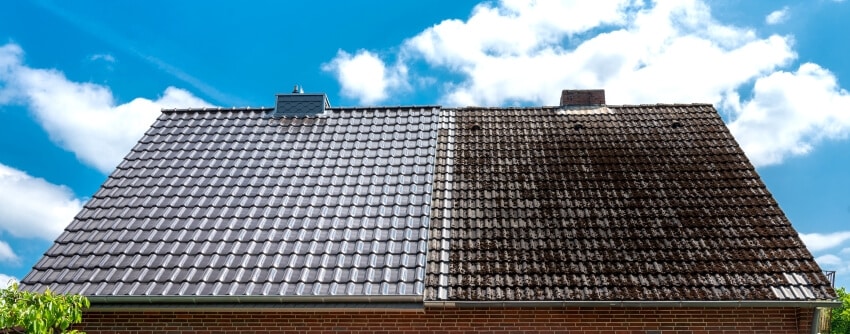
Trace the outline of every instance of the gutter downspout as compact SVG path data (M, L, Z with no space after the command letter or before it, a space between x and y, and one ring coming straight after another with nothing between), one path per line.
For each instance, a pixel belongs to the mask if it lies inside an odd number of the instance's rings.
M811 330L811 334L817 334L821 332L819 332L820 326L821 314L823 310L823 308L817 307L815 307L813 313L812 326Z

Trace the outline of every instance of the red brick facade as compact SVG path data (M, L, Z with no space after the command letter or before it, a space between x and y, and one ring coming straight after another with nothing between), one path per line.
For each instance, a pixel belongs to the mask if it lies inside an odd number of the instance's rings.
M90 311L85 314L83 325L77 328L90 334L109 333L141 334L146 333L290 333L526 333L565 333L627 334L638 333L645 334L754 333L810 333L813 310L793 308L589 308L431 308L415 311L204 311L179 310L159 311Z

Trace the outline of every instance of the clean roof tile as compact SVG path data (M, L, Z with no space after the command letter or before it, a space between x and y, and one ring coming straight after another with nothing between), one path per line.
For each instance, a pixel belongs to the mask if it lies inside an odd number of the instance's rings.
M331 293L349 295L422 295L425 290L405 288L424 282L424 270L418 275L402 275L397 272L406 270L400 262L385 266L384 255L373 252L399 252L380 245L388 240L372 240L372 227L359 227L367 233L348 233L348 221L409 205L379 200L386 190L381 182L387 173L373 157L391 155L390 149L406 146L405 138L422 138L421 146L435 153L438 109L431 107L400 107L387 109L332 109L325 115L304 119L267 119L268 109L165 111L134 148L52 248L22 281L23 286L34 289L56 288L92 296L120 295L131 296L154 295L187 296L224 295L327 295ZM354 244L367 240L370 246L361 250L376 260L360 263L365 273L378 276L389 270L392 281L376 276L337 275L338 290L329 288L334 273L356 263L348 249L331 238ZM340 198L339 182L357 175L351 191L363 197L363 201L346 201ZM433 160L411 160L405 170L432 170ZM412 257L424 252L425 234L412 241L424 245L407 249ZM414 117L424 125L415 127L384 126L405 122ZM385 280L387 285L383 290L364 287L365 282ZM319 230L298 230L303 226L315 226L319 220L327 223ZM263 235L279 240L282 235L286 241L267 242ZM264 285L270 278L283 285ZM413 266L425 267L425 257ZM114 220L130 221L122 224L106 223ZM286 276L273 274L284 269Z

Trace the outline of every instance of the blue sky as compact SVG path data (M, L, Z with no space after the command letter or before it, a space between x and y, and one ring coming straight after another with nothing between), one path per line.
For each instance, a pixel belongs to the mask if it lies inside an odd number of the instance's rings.
M327 92L332 105L378 105L442 104L448 106L555 105L564 88L605 88L609 104L669 103L714 103L765 182L824 270L837 270L838 284L850 287L850 94L845 88L850 80L849 46L844 35L850 28L850 2L830 0L788 1L540 1L310 1L294 2L262 1L238 3L231 1L31 1L0 1L0 279L23 277L164 107L272 106L275 94L289 92L296 83L309 92Z

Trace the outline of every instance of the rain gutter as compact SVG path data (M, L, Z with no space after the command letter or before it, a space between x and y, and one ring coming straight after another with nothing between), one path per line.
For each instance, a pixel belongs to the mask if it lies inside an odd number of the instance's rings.
M425 307L463 308L486 307L501 307L505 308L514 307L620 307L624 308L633 307L737 307L787 307L810 308L832 308L840 306L841 302L830 300L804 300L794 301L760 300L749 301L743 300L736 301L424 301Z
M422 310L423 295L390 295L388 296L87 296L93 310L166 309L183 308L196 309L268 309L272 310L293 309L313 310L318 309L331 309L335 310L344 309L401 309Z

